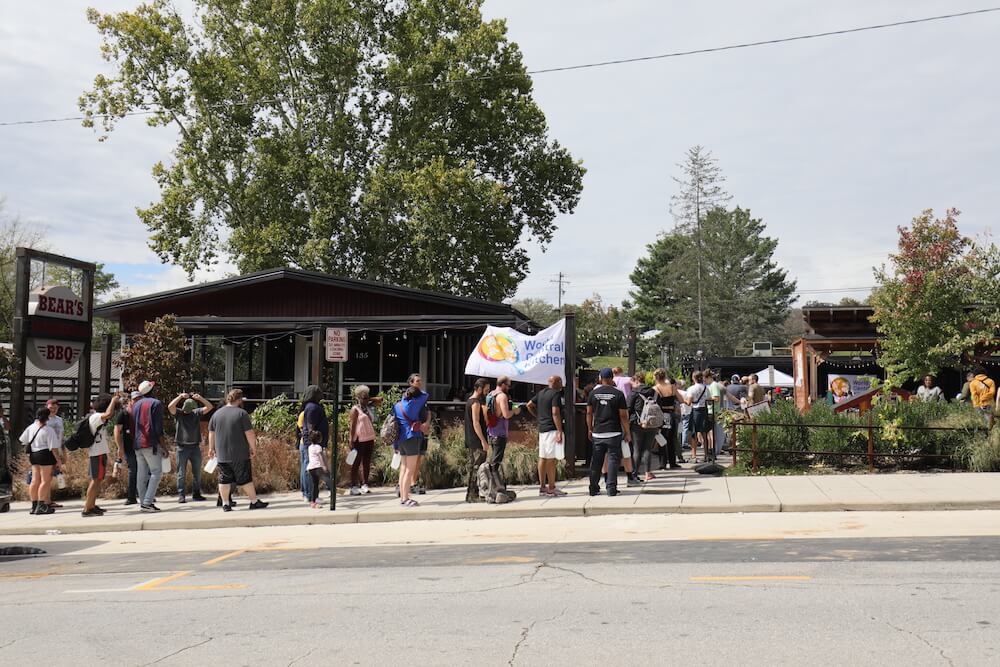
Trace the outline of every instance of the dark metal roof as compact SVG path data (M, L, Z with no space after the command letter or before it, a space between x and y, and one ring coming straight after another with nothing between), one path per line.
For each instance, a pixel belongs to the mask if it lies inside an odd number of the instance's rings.
M393 296L494 314L512 314L525 322L529 319L510 305L471 298L365 280L335 276L323 273L289 268L276 268L211 282L198 284L162 292L125 299L101 305L95 308L95 316L114 320L124 311L147 307L154 307L158 304L172 300L192 296L200 296L234 288L249 286L285 279L314 283L323 286L336 287L376 294Z
M481 316L453 315L351 317L217 317L211 316L177 317L177 324L188 332L216 332L234 335L233 331L238 330L248 334L275 331L286 332L292 330L305 332L317 326L346 328L351 331L390 332L406 331L415 332L448 330L452 331L481 329L488 325L504 326L533 331L536 327L514 311L503 315L485 315Z

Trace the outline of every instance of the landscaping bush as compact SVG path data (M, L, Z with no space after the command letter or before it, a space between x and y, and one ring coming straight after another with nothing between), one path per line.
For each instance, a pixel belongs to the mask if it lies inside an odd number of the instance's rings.
M798 426L805 421L793 403L788 401L779 401L773 405L771 411L757 416L757 423L766 425L757 429L758 462L760 466L779 466L791 464L800 464L807 458L809 449L809 434L806 428ZM748 432L746 439L747 446L746 455L751 456L751 437ZM790 424L796 426L765 426L768 424ZM794 453L778 453L773 450L786 450Z
M971 441L966 443L961 449L958 457L964 468L974 472L1000 472L1000 427L994 427L988 435L984 432L979 432Z

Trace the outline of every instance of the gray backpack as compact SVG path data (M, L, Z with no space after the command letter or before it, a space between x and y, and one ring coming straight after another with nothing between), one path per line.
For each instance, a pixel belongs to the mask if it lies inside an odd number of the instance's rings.
M644 403L639 418L639 426L645 429L661 429L666 423L662 409L657 402L655 397L644 397L643 398Z
M488 504L503 504L508 503L516 498L516 493L512 490L508 490L498 467L491 465L488 461L479 466L477 473L477 479L480 495Z

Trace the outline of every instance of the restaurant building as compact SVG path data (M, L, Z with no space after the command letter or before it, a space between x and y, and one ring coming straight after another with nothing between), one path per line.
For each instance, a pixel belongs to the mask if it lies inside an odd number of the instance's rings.
M474 381L464 375L465 364L487 325L506 326L531 334L538 328L510 305L296 269L275 269L113 302L95 308L95 315L119 323L124 341L143 330L146 322L171 313L188 337L199 387L208 397L220 398L231 388L240 387L251 402L260 402L282 394L299 395L309 384L322 383L329 393L335 386L344 399L355 385L366 384L376 393L405 383L410 373L420 373L433 400L445 400ZM324 352L325 332L328 327L348 330L348 361L343 364L327 364Z

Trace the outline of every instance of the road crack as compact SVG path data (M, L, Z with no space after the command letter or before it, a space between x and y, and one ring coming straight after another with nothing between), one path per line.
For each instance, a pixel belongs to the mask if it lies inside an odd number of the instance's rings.
M895 625L883 619L882 622L891 628L901 633L910 635L924 644L931 649L937 652L944 661L949 665L954 666L954 663L952 659L946 655L944 649L932 643L917 632L906 629Z
M555 621L565 615L569 608L565 608L559 613L551 618L532 621L529 625L523 628L520 636L513 649L511 657L507 663L509 667L513 667L519 651L526 641L531 632L538 623L547 623Z
M181 653L208 643L212 641L213 637L208 637L202 641L183 647L180 649L162 657L143 666L146 667L149 665L157 664Z
M318 648L313 648L306 653L290 661L286 667L290 667L294 664L303 660L307 658L315 652Z

